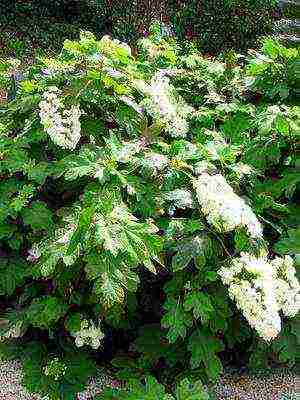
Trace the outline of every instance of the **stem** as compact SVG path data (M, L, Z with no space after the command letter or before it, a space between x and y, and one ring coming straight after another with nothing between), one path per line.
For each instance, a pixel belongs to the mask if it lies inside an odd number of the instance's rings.
M223 249L229 258L233 258L232 257L230 253L227 249L222 240L218 235L217 233L212 230L209 227L207 228L209 232L213 234L220 243Z

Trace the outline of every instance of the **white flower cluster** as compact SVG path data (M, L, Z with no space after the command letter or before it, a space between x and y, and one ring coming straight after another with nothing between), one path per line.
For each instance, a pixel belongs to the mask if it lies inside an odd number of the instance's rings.
M151 153L153 152L149 153L146 153L144 157L141 160L141 166L146 168L147 169L154 175L163 170L169 165L169 161L168 157L162 154L156 153Z
M62 111L63 107L62 103L59 98L60 90L56 87L50 87L47 92L44 92L43 99L40 103L40 118L46 132L47 132L54 143L63 148L74 150L80 139L81 133L80 117L82 113L79 108L79 106L73 106L69 109Z
M38 246L37 244L34 244L31 249L28 250L28 252L27 261L32 262L36 262L41 256L41 251Z
M72 335L75 339L75 343L77 347L81 347L85 345L89 345L90 346L94 349L98 349L99 348L104 337L105 336L99 327L96 327L94 323L85 319L81 321L81 328L78 332L73 332Z
M221 268L218 273L221 278L223 283L229 286L229 296L234 300L252 328L256 330L260 337L267 341L275 339L281 331L281 320L279 312L282 311L285 316L292 317L296 315L300 309L300 285L295 275L295 271L291 257L287 256L283 258L278 257L273 260L269 260L265 257L256 257L246 253L242 253L240 258L234 259L231 266Z
M138 153L143 149L145 144L143 140L135 140L137 141L127 142L123 142L123 146L120 150L116 151L115 152L115 156L117 161L122 163L126 163L131 161L132 160L132 156Z
M198 201L201 206L203 212L206 216L209 223L211 224L217 229L227 232L233 231L236 227L245 227L247 230L249 235L254 238L262 237L262 226L251 209L242 198L235 194L232 188L227 182L223 176L219 174L213 175L203 172L198 178L194 180L194 187L196 191Z
M230 168L235 172L235 173L238 177L238 179L246 178L249 177L255 173L255 169L251 166L240 162L235 164Z
M159 71L160 72L156 73L151 81L150 85L143 85L144 93L150 97L145 104L148 108L150 112L154 117L162 120L165 125L165 131L174 137L185 137L189 128L187 120L188 115L193 111L192 107L188 106L182 99L174 95L174 88L169 82L169 78Z
M296 276L296 272L294 267L292 257L287 256L283 259L279 258L275 258L272 262L273 267L277 270L276 297L277 302L281 305L281 309L284 315L288 317L295 317L298 313L300 309L300 284Z
M191 208L193 205L193 201L192 194L189 190L183 189L176 189L174 190L169 192L164 195L165 200L173 202L175 206L182 209Z

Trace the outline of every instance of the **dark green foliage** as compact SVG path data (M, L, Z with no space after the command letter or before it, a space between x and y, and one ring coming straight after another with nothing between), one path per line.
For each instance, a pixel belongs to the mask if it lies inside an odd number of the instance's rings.
M71 400L75 398L76 394L84 389L87 380L95 371L95 367L93 363L87 356L82 353L71 353L63 357L58 357L54 355L48 354L44 346L39 346L35 343L30 343L24 350L24 355L20 357L23 362L25 375L23 381L28 390L46 395L50 394L52 398L58 398L66 400Z
M21 286L24 284L27 270L26 272L27 264L21 259L16 258L6 259L1 258L0 265L1 280L0 281L0 295L11 296L15 292L16 288Z
M215 354L222 350L222 346L221 342L217 339L212 337L210 332L204 329L194 332L193 334L189 339L188 345L188 349L192 354L190 362L193 369L199 367L203 362L206 371L211 380L215 380L219 377L222 370L222 364L220 360Z
M278 16L278 2L274 0L249 0L245 1L237 0L192 0L188 1L178 0L144 0L140 1L124 0L33 0L17 1L3 0L0 10L0 22L6 29L10 26L18 26L18 36L8 43L12 51L18 52L26 47L26 38L30 37L46 48L50 46L55 49L62 42L67 29L70 36L76 37L76 27L92 30L98 34L109 33L121 40L133 42L138 38L141 33L148 31L151 20L155 18L167 22L171 22L176 33L184 40L195 39L203 51L216 53L230 48L245 49L254 43L259 35L268 33L272 30L273 22ZM34 37L32 29L34 24L35 26Z
M34 299L31 304L28 308L26 312L26 320L35 327L42 328L48 328L56 322L58 321L61 316L65 315L67 310L67 306L61 302L55 297L47 296L42 298Z
M275 0L218 0L211 1L207 0L193 0L189 1L179 0L169 0L171 11L171 20L175 27L176 31L182 38L195 39L199 42L199 47L205 51L216 53L228 48L245 49L251 46L256 40L258 35L265 34L271 31L274 19L276 15L278 2Z
M247 69L250 77L249 82L250 89L260 93L268 98L279 100L283 100L297 95L297 88L299 88L299 77L296 70L299 68L299 54L296 48L287 48L270 38L262 45L262 54L252 52L256 57L252 59ZM289 127L284 124L280 119L277 123L277 127L284 133L288 133Z

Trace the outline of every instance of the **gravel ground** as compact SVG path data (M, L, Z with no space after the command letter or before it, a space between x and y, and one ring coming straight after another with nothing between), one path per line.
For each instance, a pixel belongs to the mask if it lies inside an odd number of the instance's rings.
M300 377L287 372L275 371L266 376L228 375L224 375L218 384L215 388L217 400L300 400ZM0 400L46 400L28 393L21 384L22 374L21 364L15 360L10 362L0 362ZM102 388L108 385L113 385L116 383L106 376L100 375L91 380L86 391L77 395L77 400L88 400L92 399L94 395L100 393Z
M300 400L300 377L288 372L276 371L276 370L266 376L230 375L224 375L218 384L215 389L216 393L216 399L219 400Z
M0 362L0 400L37 400L37 397L28 393L22 386L20 382L22 377L22 371L20 363L17 361L13 361L9 362Z

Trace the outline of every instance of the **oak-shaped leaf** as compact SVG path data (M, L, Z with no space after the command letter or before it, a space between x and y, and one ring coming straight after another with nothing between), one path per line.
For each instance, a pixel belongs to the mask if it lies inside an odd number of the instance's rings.
M7 260L0 257L0 295L6 295L11 296L14 292L16 288L23 285L25 281L25 277L29 275L28 266L23 260L17 258L15 259Z
M86 257L87 261L85 269L87 274L87 278L94 281L94 292L99 300L106 308L110 307L116 303L123 303L125 296L125 290L134 292L137 290L137 286L139 282L139 277L129 266L122 257L115 257L108 252L101 252L93 251Z
M187 334L187 329L192 326L193 320L190 314L185 310L182 302L178 299L173 298L169 298L164 305L166 312L161 321L162 327L169 329L166 336L170 343L175 343L177 339L181 338L184 339Z
M121 253L127 254L132 263L138 264L141 263L154 274L156 270L152 260L159 262L158 253L160 251L162 242L159 236L155 234L157 229L153 224L145 222L140 222L129 212L125 206L120 205L113 208L111 212L107 214L97 212L94 217L95 229L95 237L96 243L103 246L105 250L116 256Z
M178 400L208 400L210 399L209 395L203 385L201 381L199 380L195 382L191 382L186 378L181 381L177 386L175 392L175 399Z
M274 249L277 253L282 254L288 254L292 255L297 254L295 255L300 254L300 228L297 228L293 229L289 229L286 237L283 237L275 244Z
M59 299L53 296L47 296L39 298L35 298L27 309L25 314L27 322L35 327L47 329L51 327L67 312L68 306Z
M25 225L30 225L33 229L38 230L49 230L53 227L52 211L47 208L46 204L40 201L36 201L31 204L31 206L24 209L21 214Z
M102 179L104 171L103 160L103 152L94 150L88 147L83 147L78 155L71 155L63 159L60 164L62 171L66 180L74 180L84 176L89 176L87 177Z
M209 295L205 293L198 291L194 291L187 294L184 300L184 307L186 311L192 311L195 318L197 319L201 319L202 324L205 324L211 317L214 312L214 308Z
M191 335L188 341L188 349L191 353L191 358L190 362L192 369L197 368L202 365L205 367L206 374L211 381L216 381L220 374L222 370L222 365L221 361L217 355L223 348L223 346L219 339L213 336L208 329L198 329Z
M172 259L172 268L174 272L181 270L187 267L192 260L193 260L197 268L201 268L205 263L207 258L213 255L213 242L210 237L206 234L200 234L177 242L175 246L176 253Z

